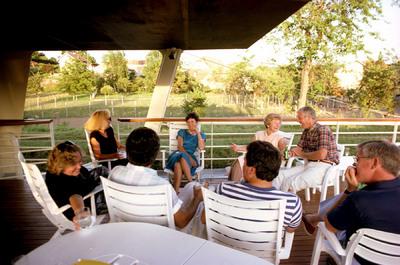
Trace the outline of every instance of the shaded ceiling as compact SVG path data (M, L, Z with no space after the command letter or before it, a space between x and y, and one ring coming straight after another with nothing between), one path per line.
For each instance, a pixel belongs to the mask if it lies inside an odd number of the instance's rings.
M247 48L303 6L309 0L157 0L93 1L83 0L79 1L73 0L69 1L61 0L47 3L43 1L30 1L26 3L19 1L8 1L7 5L1 3L2 15L0 19L0 27L2 38L1 50L156 50L174 47L186 50Z

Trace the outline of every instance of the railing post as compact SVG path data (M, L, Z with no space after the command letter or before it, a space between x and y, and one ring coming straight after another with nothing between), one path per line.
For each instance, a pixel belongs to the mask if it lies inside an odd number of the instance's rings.
M213 138L214 129L213 127L214 123L212 121L211 123L211 145L210 158L211 164L210 166L212 170L213 168L213 145L214 147Z
M117 119L117 128L118 140L121 144L120 133L120 123Z
M54 128L54 124L52 120L49 124L50 137L52 149L53 148L55 147L55 143Z
M395 122L394 127L392 139L392 143L396 143L397 139L398 126L398 122Z
M336 144L340 143L339 142L339 134L340 128L339 130L340 126L338 121L337 120L336 127Z

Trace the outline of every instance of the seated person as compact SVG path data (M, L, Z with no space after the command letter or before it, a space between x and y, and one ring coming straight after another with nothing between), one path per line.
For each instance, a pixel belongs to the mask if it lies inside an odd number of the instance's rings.
M48 169L46 173L45 182L48 188L49 192L56 204L60 207L69 204L69 197L76 194L84 196L91 192L94 188L100 184L100 179L98 176L103 175L108 176L108 171L105 167L96 168L95 171L102 171L101 173L95 174L91 174L86 168L82 166L82 153L80 147L69 141L67 141L57 145L50 153L48 159ZM64 212L64 214L70 221L74 215L72 210L70 209ZM91 205L88 201L87 207Z
M320 204L325 204L324 208L321 207L319 214L311 214L303 216L303 222L308 233L313 233L318 222L324 221L328 230L332 232L345 231L345 234L340 233L339 240L347 243L352 234L361 228L370 228L393 233L400 234L400 213L398 209L393 203L400 200L400 180L398 176L400 171L400 149L394 144L384 141L368 141L358 145L355 160L355 166L350 166L345 173L347 185L347 189L341 194ZM365 265L366 261L356 256L356 260ZM360 183L367 185L361 189L358 189Z
M125 148L117 139L114 134L113 128L111 126L111 116L109 110L96 110L87 121L84 126L85 128L90 134L89 138L90 140L91 147L95 156L97 160L114 159L118 159L111 162L112 167L119 165L126 165L128 162L124 155L118 152L119 148L120 149L124 150ZM107 163L101 163L105 166L107 166Z
M294 193L309 187L314 187L322 184L322 181L327 171L332 165L339 164L339 154L337 151L337 146L334 135L329 127L318 123L316 113L314 109L308 106L300 108L297 112L297 119L303 129L301 137L296 147L292 148L289 152L290 157L299 157L303 159L307 159L307 162L302 165L283 170L280 171L278 176L273 180L273 186L283 191L291 191Z
M302 209L302 205L301 201L297 195L288 192L284 192L276 189L272 186L272 180L278 175L281 164L281 154L271 143L263 141L254 141L248 145L244 161L243 172L244 183L222 183L216 188L216 193L227 196L234 199L245 200L263 200L270 201L268 200L286 199L287 201L284 222L284 226L287 232L294 232L301 222ZM205 214L203 210L202 221L205 224Z
M121 184L139 186L151 186L169 184L168 180L159 177L156 170L150 168L156 158L160 148L160 140L157 134L152 129L144 127L140 127L132 131L128 137L126 143L126 149L129 162L126 166L117 166L111 171L109 179ZM200 203L203 199L202 197L201 188L196 186L195 182L189 182L182 190L178 197L171 185L173 205L173 209L175 224L178 228L185 228L189 223L195 214ZM197 215L201 217L201 212Z
M185 119L188 129L180 129L177 134L178 146L178 150L174 151L169 157L166 164L166 168L171 170L174 172L174 176L173 185L176 192L179 192L182 176L183 173L189 181L192 181L192 177L195 173L196 169L199 165L199 160L198 162L194 154L198 148L202 151L205 147L205 143L206 135L202 132L197 129L197 124L199 121L199 117L196 113L192 112L187 115Z
M257 131L254 136L252 142L257 140L270 142L273 146L277 148L282 154L289 143L285 137L285 133L279 130L281 126L282 120L281 116L279 114L271 113L264 118L264 124L266 129L262 131ZM244 155L243 155L233 162L229 175L229 180L238 181L242 178L243 173L242 172L243 165ZM231 149L236 152L246 152L246 146L240 146L235 144L231 144Z

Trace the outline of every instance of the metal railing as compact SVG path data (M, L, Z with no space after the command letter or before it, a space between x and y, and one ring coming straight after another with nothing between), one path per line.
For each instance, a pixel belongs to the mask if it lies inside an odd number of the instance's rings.
M50 119L36 120L38 119L27 119L23 120L0 120L0 126L4 129L0 135L0 179L13 178L16 176L20 176L20 166L18 160L18 151L20 151L24 154L26 161L38 164L45 164L47 160L47 152L51 150L55 146L55 142L53 121ZM37 130L26 130L28 126L37 126ZM46 152L44 155L38 154L38 153ZM9 130L5 130L6 127L12 128ZM15 128L21 127L20 131Z
M257 130L265 130L262 117L232 117L228 118L201 118L202 130L207 135L206 146L206 159L209 168L222 167L222 163L228 164L233 160L237 158L237 154L230 150L230 145L233 140L238 144L248 144L251 140ZM383 119L372 119L350 118L337 119L333 118L324 118L317 121L321 124L329 126L336 137L337 143L345 145L345 155L355 154L355 146L361 142L374 139L379 140L385 139L397 144L399 119L395 118ZM184 122L184 118L119 118L117 128L119 139L124 138L136 127L143 126L145 122L162 122L162 128L160 133L161 143L161 148L168 149L168 123L173 122ZM281 130L285 132L290 132L296 134L292 145L296 145L302 132L302 129L296 119L292 118L283 120Z

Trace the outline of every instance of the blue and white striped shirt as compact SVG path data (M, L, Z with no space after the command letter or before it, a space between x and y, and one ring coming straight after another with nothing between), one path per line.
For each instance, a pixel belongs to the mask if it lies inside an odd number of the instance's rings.
M286 227L295 228L299 226L301 222L302 210L302 205L301 201L298 196L292 193L286 192L281 191L274 188L261 188L253 186L247 183L221 183L217 188L216 193L235 199L252 201L259 200L267 200L265 201L285 199L287 200L284 221L284 226Z

